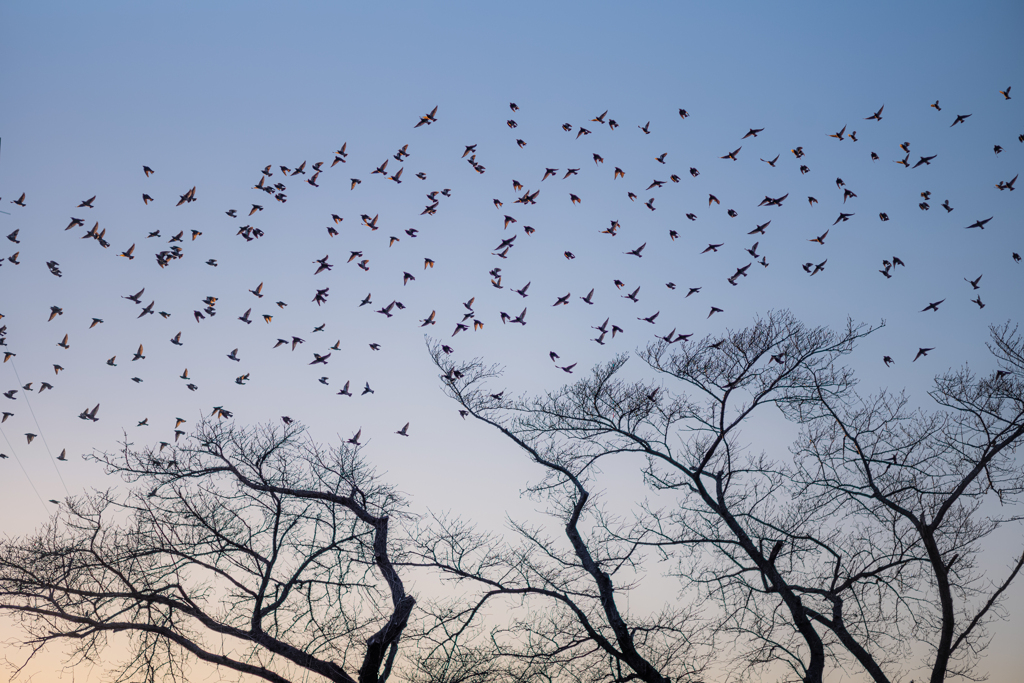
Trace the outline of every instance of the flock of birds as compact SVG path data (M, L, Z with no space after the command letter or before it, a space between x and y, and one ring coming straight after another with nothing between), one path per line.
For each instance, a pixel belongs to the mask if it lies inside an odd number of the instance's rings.
M251 187L254 192L267 195L261 201L287 203L290 184L300 181L319 189L321 175L338 174L348 161L347 142L334 152L331 161L303 162L293 167L268 165L258 171L258 179ZM117 254L130 261L141 255L135 252L140 245L159 244L152 256L159 268L173 268L185 255L188 245L202 238L203 230L192 228L168 236L155 229ZM429 328L441 321L451 330L450 338L484 328L485 316L476 312L474 297L462 303L461 319L440 321L436 310L432 310L418 321L417 328ZM537 231L529 225L522 225L522 236L518 231L508 234L509 229L520 225L520 220L505 208L506 200L495 198L492 203L502 217L499 221L504 235L491 253L497 258L508 259L520 238L527 239ZM86 219L98 199L93 196L77 203L65 231L84 230L78 237L85 240L93 240L105 249L111 246L99 222ZM21 383L3 390L4 403L1 423L17 423L20 416L19 404L28 402L29 396L53 389L53 385L46 381ZM770 262L759 250L771 223L770 219L747 232L754 244L744 249L750 260L725 277L729 285L736 286L758 266L767 268ZM254 303L236 318L247 327L257 321L269 325L288 304L281 300L275 302L276 310L265 304L264 281L247 290ZM237 228L236 236L247 242L258 240L267 233L252 223L266 207L253 201L247 209L229 208L224 213ZM409 180L403 176L405 162L412 155L406 143L374 168L364 168L367 179L379 175L382 179L399 185ZM372 258L361 250L352 250L338 262L332 262L329 254L311 261L316 276L330 271L341 262L369 272ZM607 126L611 132L620 126L605 110L582 125L562 124L563 131L578 140L587 138L599 127ZM145 287L121 297L137 309L137 318L159 315L166 319L172 316L171 312L158 309L155 298L148 301ZM834 183L842 195L843 208L831 226L849 221L857 212L845 208L855 206L858 194L838 177ZM516 179L510 179L515 198L509 207L535 205L539 200L541 187L528 188ZM609 316L592 328L597 331L590 340L602 346L625 330L626 323L614 324ZM901 156L893 161L908 169L936 163L937 154L911 156L910 142L900 144ZM524 300L530 295L531 280L518 287L504 284L501 266L488 271L491 287L504 289ZM368 307L389 319L407 307L396 298L387 303L375 304L368 293L358 304L357 308ZM420 216L434 216L453 192L450 187L426 192L427 201ZM190 314L196 324L220 314L217 297L208 295ZM475 173L483 174L487 171L474 143L452 151L453 156L461 155ZM581 168L537 168L538 186L553 178L565 180L580 174ZM655 179L646 186L645 193L684 181L679 174L668 172L666 151L653 160L666 169L667 180ZM491 315L505 325L527 325L528 307L524 302L522 311L497 311ZM540 305L566 306L578 299L586 305L594 305L595 290L592 286L585 295L574 297L570 291ZM595 152L591 157L596 168L611 171L613 181L625 180L627 171ZM0 311L0 348L4 363L16 364L17 351L6 343L8 330ZM309 365L327 366L334 353L342 351L340 338L334 345L313 351ZM159 442L159 451L173 444L186 432L179 428L187 421L176 416L165 440ZM344 398L375 393L367 379L362 389L354 388L347 378L336 394ZM359 215L360 228L374 233L383 227L379 214L364 214ZM639 301L640 286L633 288L615 278L613 284L623 298L635 303ZM905 262L897 256L882 261L880 275L888 280ZM421 229L410 227L383 240L390 247L403 240L414 240ZM307 340L290 334L276 339L273 348L287 347L294 351ZM668 344L684 343L693 335L673 330L655 336ZM801 175L809 173L803 146L797 146L790 151ZM814 277L825 270L828 261L798 263L808 277ZM93 422L101 420L100 403L83 408L78 418ZM845 126L828 136L838 141L858 141L858 133ZM437 106L414 123L414 128L428 127L439 122ZM776 197L765 195L759 207L782 207L791 197L788 193ZM198 202L197 188L193 186L178 196L176 207ZM326 230L330 238L339 236L338 226L348 218L333 212ZM561 355L551 350L549 357L555 367L565 373L572 373L577 363L561 363ZM718 157L726 162L735 162L749 154L742 145ZM320 306L327 303L330 286L315 289L310 302ZM645 201L636 192L627 191L626 196L632 203L639 199L651 211L658 210L653 196ZM0 276L22 264L20 250L5 258L10 267L0 271ZM621 253L640 259L649 245L646 241ZM48 322L60 321L66 313L61 306L53 305L49 309ZM864 118L870 127L884 120L883 106ZM984 230L993 217L966 222L962 228ZM234 413L223 405L212 407L211 417L231 418ZM1015 175L995 185L999 191L1015 191ZM31 204L31 198L23 193L8 203L23 209ZM931 208L931 192L925 190L917 207L924 212ZM600 232L615 237L621 227L619 220L610 220L610 225ZM969 125L970 114L957 114L949 127ZM414 272L402 271L395 279L401 279L403 287L416 280ZM60 331L57 347L67 351L71 333ZM54 277L62 277L59 263L50 259L45 265ZM982 274L972 278L965 278L973 293L981 288ZM180 376L191 392L200 389L185 370ZM350 177L344 184L353 192L365 181L359 177ZM659 310L650 315L637 317L637 321L658 325ZM832 226L807 241L824 245ZM724 241L707 244L700 253L714 253L724 246ZM83 326L90 330L104 323L103 319L89 316ZM756 139L765 128L750 128L740 140ZM144 360L146 351L141 343L128 362ZM921 312L938 311L945 299L927 303ZM223 355L232 362L242 363L238 347ZM780 162L781 153L771 158L758 158L773 169ZM19 227L5 237L15 245L21 244ZM701 173L694 165L680 172L696 179ZM361 444L362 428L346 441L357 446ZM955 210L949 199L945 198L939 206L949 214ZM707 318L723 312L723 308L708 304ZM435 259L423 256L423 270L434 269ZM684 298L698 295L703 287L687 287ZM150 192L143 192L140 197L147 207L155 201ZM933 348L919 347L912 361L927 355ZM584 201L576 193L568 192L568 199L574 206ZM652 135L651 123L635 126L644 135ZM250 372L244 372L234 382L244 386L250 379ZM180 331L168 340L171 345L183 346ZM722 205L718 197L709 193L707 206ZM668 238L673 242L681 237L678 229L669 229ZM395 434L408 437L410 424L406 422ZM142 174L149 179L156 171L149 166L142 166ZM441 345L444 352L453 354L453 340ZM58 376L65 369L55 361L51 371ZM29 445L38 435L31 431L23 433ZM516 129L519 124L512 117L505 123L510 130ZM106 359L106 365L117 367L118 355ZM691 115L684 109L678 109L678 115L684 121ZM986 307L979 294L972 301L980 308ZM427 174L420 170L413 177L425 182ZM204 263L212 268L219 265L217 259L211 258ZM329 376L318 378L321 385L331 386ZM528 146L525 140L518 138L514 141L520 149ZM577 257L570 251L564 251L564 258L571 261ZM1020 264L1021 256L1014 251L1008 256ZM1011 99L1009 87L999 93L1007 100ZM888 366L896 361L887 354L882 360ZM819 202L814 196L807 196L811 208ZM148 417L138 422L139 427L149 426ZM684 214L689 221L697 221L693 212ZM930 106L937 111L943 111L937 100ZM515 116L519 106L512 102L509 107ZM881 212L878 220L889 221L888 214ZM993 151L998 156L1004 149L996 144ZM11 287L12 274L8 274L5 289ZM285 414L281 419L287 425L293 419ZM670 291L678 288L674 282L665 285ZM879 161L879 155L871 151L871 161ZM371 349L380 350L381 344L369 343ZM56 459L66 461L66 449ZM264 307L263 312L253 313L256 305ZM733 209L727 209L730 218L737 215ZM140 384L144 378L136 376L131 379ZM322 325L313 329L313 333L325 330ZM783 362L783 358L773 357L772 362ZM504 392L492 396L500 401ZM55 360L60 361L59 351L55 351ZM239 218L247 222L237 227ZM1024 133L1017 139L1024 144Z

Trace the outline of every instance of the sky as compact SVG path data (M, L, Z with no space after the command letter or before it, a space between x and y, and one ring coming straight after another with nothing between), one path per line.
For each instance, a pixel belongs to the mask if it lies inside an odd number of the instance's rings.
M793 3L769 11L763 3L255 3L3 3L0 19L0 237L18 229L19 244L0 238L0 311L12 360L0 366L0 392L33 384L0 404L10 416L0 436L0 519L7 534L30 533L54 512L49 500L117 486L81 454L173 440L174 417L190 426L221 404L243 425L294 417L319 441L336 443L362 429L367 454L387 480L409 494L415 510L454 510L500 529L505 516L533 511L518 493L538 475L515 449L482 426L463 422L441 390L423 334L507 369L501 387L513 395L551 390L575 378L558 369L574 363L577 373L675 330L700 336L748 326L757 315L786 307L809 325L886 324L850 357L864 393L903 388L923 407L934 375L963 364L988 373L988 325L1021 320L1024 267L1010 256L1024 251L1022 192L996 190L1024 167L1024 55L1019 38L1024 6L1015 2ZM1024 634L1024 589L1017 585L986 662L996 679L1024 662L1014 640ZM637 470L626 466L611 495L631 501L644 494ZM267 164L287 195L285 204L253 188ZM183 257L161 268L154 257L181 230ZM764 447L785 455L790 426L768 427ZM470 299L483 329L452 334ZM606 316L625 330L602 346L591 341ZM754 241L769 266L754 263L734 287L726 278L748 262ZM430 192L449 188L433 215L421 215ZM935 154L932 164L905 169L900 143L909 143L910 163ZM193 318L208 296L216 297L216 317ZM517 316L527 306L526 326L502 324L501 311ZM97 222L110 248L82 237ZM386 159L388 176L403 167L400 184L372 172ZM789 194L782 207L758 207L763 197ZM264 232L250 243L235 233L247 224ZM895 255L905 263L886 278L878 271ZM526 190L541 192L533 206L512 203ZM284 177L279 167L305 163L305 174ZM389 317L376 312L394 300L406 306ZM500 242L515 235L506 259L494 255ZM811 277L800 265L827 261L824 270ZM138 314L151 301L170 317ZM336 344L328 365L308 365ZM481 174L462 156L473 145ZM617 129L591 121L605 110ZM75 419L98 403L97 421ZM413 128L435 106L437 122ZM330 290L323 306L311 300L324 287ZM196 201L174 206L194 186ZM316 188L305 183L322 160ZM346 163L330 164L346 142ZM844 201L837 179L857 195ZM325 254L333 269L314 274ZM123 298L145 288L140 305ZM763 236L747 233L771 218ZM379 216L374 232L360 215ZM984 230L963 228L991 216ZM354 397L336 395L348 380ZM913 363L919 347L936 349ZM622 298L639 286L638 303ZM71 216L86 224L66 231Z

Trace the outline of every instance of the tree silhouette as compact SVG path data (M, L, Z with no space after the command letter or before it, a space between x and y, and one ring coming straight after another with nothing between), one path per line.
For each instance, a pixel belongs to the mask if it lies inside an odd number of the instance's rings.
M317 674L330 681L367 683L388 680L415 601L405 588L392 559L395 544L389 537L391 520L402 518L404 501L397 492L383 484L349 443L328 451L307 440L298 426L243 429L205 421L184 445L134 451L126 441L122 452L92 456L136 486L123 498L108 492L72 501L34 537L0 541L0 610L17 615L28 636L29 660L51 641L72 643L72 663L98 661L112 634L128 634L133 652L118 671L117 680L188 679L188 662L196 660L274 682L285 683L290 668Z
M461 362L431 346L446 391L468 414L498 429L543 469L544 478L531 489L563 523L572 552L558 553L552 540L526 525L516 528L534 553L503 554L448 521L445 532L421 550L430 563L478 590L457 615L468 625L486 600L523 593L556 605L562 621L546 628L547 639L494 640L493 655L559 663L579 674L584 659L612 658L611 680L693 680L700 667L683 667L664 653L685 651L691 643L730 640L733 663L749 669L785 665L799 681L823 681L830 670L856 662L875 682L899 679L909 654L922 646L932 648L926 663L933 682L951 675L970 675L985 642L982 628L1024 562L1022 554L1005 577L990 582L975 571L981 540L1006 523L1019 523L1024 469L1011 456L1024 437L1024 341L1008 326L992 330L992 348L1001 370L983 379L965 369L941 375L931 395L939 410L910 412L907 398L886 393L864 400L856 394L854 372L840 364L861 338L877 329L849 323L842 331L806 327L787 312L772 312L746 329L695 342L651 344L639 354L658 380L627 381L622 375L626 355L595 368L591 376L539 397L510 399L493 386L501 371L478 360ZM621 613L616 600L628 586L616 586L613 579L624 566L638 564L644 548L655 550L684 584L717 604L716 617L700 631L680 627L693 616L681 608L650 621ZM588 483L612 459L636 463L657 502L637 501L628 518L617 518L590 505ZM740 433L771 406L801 431L789 454L772 457L751 452ZM980 506L989 497L1005 507L1001 517L986 516ZM589 536L578 525L584 514L592 516Z

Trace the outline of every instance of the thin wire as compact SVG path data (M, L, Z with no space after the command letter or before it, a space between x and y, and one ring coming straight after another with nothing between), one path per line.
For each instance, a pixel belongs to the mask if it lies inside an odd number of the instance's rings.
M21 461L17 453L6 434L4 430L0 426L0 433L8 444L14 458L25 475L30 485L47 514L48 516L50 511L45 502L42 498L35 486L28 472Z
M29 392L26 389L24 397L37 427L39 435L45 446L58 477L68 496L71 496L70 491L66 485L60 472L60 468L56 465L56 461L49 447L40 424L28 399ZM21 381L12 357L10 360L13 371L14 370L19 386L24 386Z

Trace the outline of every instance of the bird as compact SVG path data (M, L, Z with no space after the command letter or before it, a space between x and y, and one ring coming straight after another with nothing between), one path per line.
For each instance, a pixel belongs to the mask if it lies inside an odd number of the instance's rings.
M966 115L958 115L950 127L952 127L960 123L965 122L966 118L971 117L971 113Z
M756 129L752 128L740 139L745 139L749 137L757 137L758 133L762 132L765 128Z
M408 437L409 436L407 432L410 424L408 421L401 429L395 432L396 434Z
M979 283L983 276L984 275L980 275L974 280L969 280L966 278L963 279L970 284L974 290L980 289Z
M934 347L930 348L919 348L918 352L912 362L916 362L917 359L923 356L927 356L928 352L934 350Z
M142 304L140 299L146 288L144 288L135 294L127 296L120 297L132 301L137 304Z
M978 220L974 223L966 227L965 229L969 229L976 228L984 229L984 227L988 222L992 220L993 217L989 217L988 219Z
M742 145L741 147L720 157L722 159L729 159L735 161L737 160L736 156L742 148Z
M98 403L91 411L87 408L83 410L78 417L81 419L88 420L96 422L98 419L96 416L99 410L100 404Z
M886 355L887 356L883 356L883 361L887 367L888 367L895 362L894 361L890 356Z
M420 121L413 128L417 128L423 125L430 125L437 121L436 116L437 111L438 107L436 105L430 112L420 118Z
M846 126L844 126L841 130L834 134L830 134L829 137L831 137L839 139L840 141L844 139L845 129L846 131Z
M945 301L944 299L939 301L928 304L925 308L920 311L924 312L929 310L938 311L938 306Z
M869 117L865 117L865 120L875 120L880 121L882 117L881 114L884 108L884 104L883 106Z
M361 393L361 395L371 394L376 393L370 387L369 383L367 382L366 381L364 388Z
M1010 94L1009 95L1011 88L1009 85L1006 90L1002 90L998 91L1004 96L1005 100L1007 100L1011 99Z

